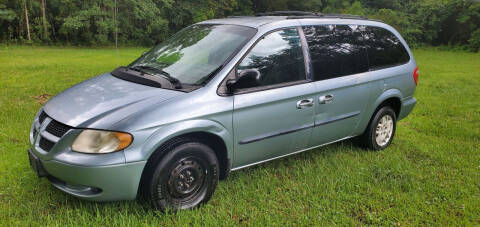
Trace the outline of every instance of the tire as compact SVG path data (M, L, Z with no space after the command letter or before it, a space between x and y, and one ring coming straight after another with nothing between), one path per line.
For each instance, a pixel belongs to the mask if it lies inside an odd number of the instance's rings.
M152 169L152 173L146 175L152 178L146 180L146 196L153 208L163 211L170 211L175 212L179 210L192 209L197 207L209 201L215 191L219 178L219 165L214 151L208 146L198 142L190 141L171 146L172 149L165 154Z
M361 138L363 144L366 148L377 151L382 150L389 146L392 142L395 134L396 128L396 114L394 110L389 106L384 106L377 111L368 126Z

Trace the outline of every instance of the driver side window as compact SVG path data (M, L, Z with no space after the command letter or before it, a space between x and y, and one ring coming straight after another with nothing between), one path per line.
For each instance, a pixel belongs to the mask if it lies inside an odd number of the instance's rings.
M238 66L236 73L239 84L238 89L244 89L269 86L292 82L306 80L304 59L300 40L297 29L292 28L272 32L259 41L256 45L242 61Z

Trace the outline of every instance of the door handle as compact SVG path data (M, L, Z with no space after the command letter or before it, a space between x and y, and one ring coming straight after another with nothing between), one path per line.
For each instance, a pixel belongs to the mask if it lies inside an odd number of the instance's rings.
M297 106L296 104L297 109L302 109L304 108L313 106L314 103L312 98L309 99L301 100L297 102Z
M334 96L330 94L328 95L327 95L319 97L319 103L322 104L328 104L333 102L334 98Z

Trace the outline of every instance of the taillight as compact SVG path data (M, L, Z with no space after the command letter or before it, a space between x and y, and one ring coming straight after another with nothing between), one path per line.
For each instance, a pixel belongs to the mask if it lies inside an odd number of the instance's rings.
M418 67L416 67L413 72L413 78L416 85L418 85L418 78L419 76L418 71Z

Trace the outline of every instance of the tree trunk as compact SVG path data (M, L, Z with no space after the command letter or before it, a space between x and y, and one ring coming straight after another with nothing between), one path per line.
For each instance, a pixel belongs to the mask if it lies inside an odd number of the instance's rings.
M24 6L25 18L26 23L27 37L30 42L31 40L30 31L30 27L28 17L28 12L27 7L26 0L22 1L24 2Z
M42 38L47 39L48 35L47 27L46 12L46 0L41 0L42 8L42 17L43 23L44 37Z

